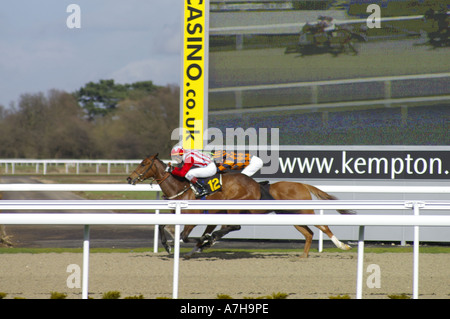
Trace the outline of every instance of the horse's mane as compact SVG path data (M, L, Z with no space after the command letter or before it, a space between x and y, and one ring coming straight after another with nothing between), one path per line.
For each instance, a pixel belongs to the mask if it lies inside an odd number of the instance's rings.
M156 156L158 156L158 154L155 155L155 160L157 160L160 164L161 162L161 164L165 169L167 166L167 164L166 164Z
M172 177L181 182L187 182L187 180L183 177L181 177L171 174ZM164 170L167 166L167 164L162 161L162 160L157 157L158 154L155 155L155 160L157 160L164 168Z

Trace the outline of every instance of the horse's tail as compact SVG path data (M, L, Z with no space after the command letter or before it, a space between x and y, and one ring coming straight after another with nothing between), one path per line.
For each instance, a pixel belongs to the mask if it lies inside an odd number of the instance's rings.
M308 191L319 199L322 200L337 200L337 198L336 197L325 192L311 185L306 184L302 184L307 188ZM356 214L356 212L351 210L336 210L341 214Z

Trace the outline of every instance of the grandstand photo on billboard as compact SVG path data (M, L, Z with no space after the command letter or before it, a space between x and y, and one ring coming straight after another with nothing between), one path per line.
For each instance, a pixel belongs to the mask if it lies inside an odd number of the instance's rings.
M381 189L424 186L444 189L450 185L450 133L450 50L447 40L450 8L447 1L382 0L265 1L261 0L231 1L211 1L209 18L208 127L224 131L240 128L247 134L244 147L253 147L249 133L270 129L277 129L277 147L278 171L266 174L262 170L254 175L257 180L275 182L281 180L298 181L315 185L334 185L341 189L334 194L341 199L358 200L394 200L398 198L448 200L448 194L420 194L367 192L363 194L357 191L367 186ZM370 230L369 241L399 241L404 244L412 234L403 228L375 229ZM433 230L421 227L422 240L449 242L450 237ZM239 231L229 237L238 238L261 236L262 231L244 227ZM296 238L290 231L272 228L270 234L271 238ZM350 228L338 227L339 238L356 238L356 232ZM270 137L265 145L270 152ZM262 149L258 140L256 148Z
M407 1L351 0L346 1L291 1L291 6L281 8L281 1L229 1L211 2L209 56L209 126L223 129L227 127L279 127L280 145L449 145L450 87L450 49L445 43L444 37L448 36L448 1Z

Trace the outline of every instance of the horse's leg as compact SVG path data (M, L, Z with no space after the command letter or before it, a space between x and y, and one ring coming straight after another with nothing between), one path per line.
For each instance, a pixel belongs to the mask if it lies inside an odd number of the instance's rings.
M239 228L231 229L227 231L223 230L225 229L233 227L234 226L222 226L221 230L217 231L213 233L211 232L218 226L214 225L208 225L203 234L200 238L195 247L189 253L184 256L186 258L190 258L193 254L202 252L204 248L207 248L212 246L215 242L218 239L229 233L231 231L240 229L240 225Z
M185 225L183 230L181 234L181 237L185 243L191 242L190 241L188 237L191 232L195 226L196 225ZM192 257L193 254L201 252L200 245L201 247L201 241L197 241L197 242L193 249L188 253L184 255L184 258L188 259ZM209 225L205 231L204 234L209 228L211 232L216 226L214 225L213 225Z
M165 226L165 228L164 228L167 233L169 234L173 241L175 237L174 232L175 226L173 225L168 226L170 227Z
M206 245L211 241L212 235L212 231L218 226L216 225L208 225L199 240L197 244L197 247L203 248Z
M304 253L299 257L302 258L308 258L309 253L312 242L314 232L307 226L298 226L294 225L295 228L304 235L305 239ZM314 210L301 210L296 213L303 214L314 214Z
M306 241L305 242L304 251L300 258L308 258L309 252L311 245L313 237L313 233L311 229L307 226L302 226L294 225L295 228L304 235Z
M214 232L209 236L208 240L203 241L201 246L200 247L201 249L208 248L214 245L216 241L220 240L220 239L226 235L231 232L240 230L242 226L238 225L223 225L220 230Z
M211 236L211 232L218 226L215 225L208 225L200 238L197 242L193 249L188 253L184 255L184 258L189 259L193 254L198 253L202 252L204 246L208 244L210 240Z
M159 229L160 239L163 246L170 255L171 252L171 246L167 243L167 239L165 229L165 225L159 225Z
M345 244L338 240L334 234L331 231L328 226L315 226L327 235L332 241L336 246L342 250L351 250L351 248L349 245Z
M347 44L348 47L353 55L358 55L358 52L356 48L350 40Z
M220 239L224 236L231 232L240 230L242 226L238 225L224 225L226 226L222 226L222 227L220 230L216 231L212 234L213 239L213 243L211 244L214 244L214 242Z
M181 239L182 239L184 243L189 243L189 236L191 232L196 226L194 225L185 225L181 233Z

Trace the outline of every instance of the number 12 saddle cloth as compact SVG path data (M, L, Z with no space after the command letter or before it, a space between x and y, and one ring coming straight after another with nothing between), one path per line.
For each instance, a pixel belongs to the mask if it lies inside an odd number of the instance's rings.
M204 178L198 178L198 180L206 189L208 193L204 196L203 195L202 200L206 196L210 195L214 193L222 190L222 174L218 173L216 173L216 174L210 177ZM195 187L191 183L190 185L195 194L197 195L197 191Z

